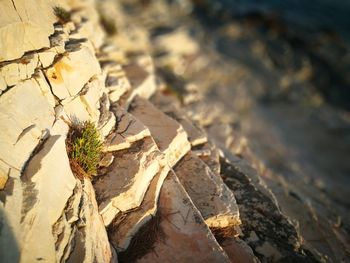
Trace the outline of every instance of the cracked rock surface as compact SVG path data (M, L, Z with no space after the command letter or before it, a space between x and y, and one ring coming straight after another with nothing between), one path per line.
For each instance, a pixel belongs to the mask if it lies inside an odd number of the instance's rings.
M184 80L179 80L167 71L169 67L178 72L183 72L189 63L196 61L198 68L206 63L205 58L197 60L200 47L185 29L178 29L162 35L135 24L121 3L111 0L98 1L66 0L54 1L60 8L61 14L54 14L52 1L0 0L0 259L8 262L169 262L315 262L313 255L303 247L302 241L295 228L280 210L274 196L262 182L259 175L248 162L235 154L247 149L244 142L237 137L229 136L232 132L219 108L214 108L204 102L199 87ZM71 125L89 120L96 126L103 144L103 155L97 168L97 175L92 178L81 178L74 172L65 142ZM168 8L164 1L158 1L154 7L155 14ZM167 21L167 17L155 15L162 23ZM182 90L183 94L177 93L171 83ZM159 53L155 61L152 56L155 49ZM184 7L191 5L186 1L180 1Z

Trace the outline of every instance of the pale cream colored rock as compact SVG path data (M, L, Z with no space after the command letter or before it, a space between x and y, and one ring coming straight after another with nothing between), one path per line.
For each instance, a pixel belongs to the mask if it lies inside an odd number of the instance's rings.
M119 101L121 97L129 91L131 90L131 86L129 81L127 77L126 76L116 72L112 72L108 74L106 81L106 87L109 91L109 98L112 103L115 102Z
M155 143L151 137L147 137L143 140L136 143L129 149L113 153L115 157L113 162L108 168L106 172L99 176L94 184L100 213L106 226L109 225L118 212L125 212L129 210L140 206L150 182L159 170L161 155Z
M72 252L66 262L83 262L88 263L93 262L100 263L111 262L112 256L111 247L109 243L106 230L101 217L98 212L98 207L96 202L94 190L91 184L90 180L85 179L84 181L82 197L81 201L79 205L81 207L79 215L81 220L84 222L84 226L78 228L74 235L73 242L74 246Z
M50 129L50 134L51 136L58 135L65 137L67 136L69 130L68 121L60 118L56 118L56 119L53 126L52 127L51 131Z
M6 183L8 180L8 171L3 170L2 166L1 168L0 166L0 190L3 190L5 187Z
M114 155L112 153L109 153L105 154L102 158L99 163L99 166L103 167L107 167L111 165L112 164L114 159Z
M69 4L71 8L75 10L72 14L71 18L74 23L79 24L78 33L83 37L88 39L93 43L94 49L98 50L103 43L105 37L105 33L102 29L100 22L100 18L95 6L95 1L70 1Z
M99 127L99 130L103 138L108 136L114 129L116 125L116 118L114 114L112 113L111 113L106 123L101 127Z
M21 57L26 51L37 50L46 47L50 47L49 37L54 31L53 25L56 19L54 15L51 1L37 0L5 0L1 2L0 15L0 61L12 60ZM37 14L40 9L40 15Z
M25 212L22 225L23 237L23 241L21 249L21 262L32 262L39 258L43 258L52 263L55 259L55 245L52 233L52 227L61 215L65 207L67 201L72 194L76 183L76 180L71 171L68 158L66 151L65 138L61 136L52 136L47 139L42 148L30 161L22 177L25 189L23 198L26 200L31 200L31 205L22 207Z
M65 262L68 258L74 247L72 244L74 236L75 229L76 226L80 226L83 224L79 224L80 210L80 205L82 198L83 193L83 189L82 182L78 179L72 195L67 202L65 208L61 216L57 222L52 226L52 233L54 238L56 251L56 262Z
M179 179L205 220L206 224L210 227L220 228L237 226L241 223L239 215L239 212L234 195L222 180L221 177L217 176L197 157L191 153L189 153L179 163L175 168L175 172Z
M125 54L117 44L117 43L114 42L107 39L101 47L98 56L100 61L108 60L115 61L122 64L126 64L126 58Z
M179 122L188 135L188 139L192 146L197 146L203 144L207 142L207 138L205 132L194 124L186 115L185 111L181 110L177 104L176 98L172 96L166 96L158 93L153 96L151 101L165 113L172 118Z
M161 169L152 180L143 200L141 206L137 210L126 213L122 216L115 219L112 224L113 224L109 229L109 237L112 244L117 248L118 252L126 250L129 245L132 238L142 226L143 226L156 214L157 210L157 206L160 190L164 180L169 172L170 168L167 166Z
M81 101L85 104L86 109L93 120L98 120L100 114L99 110L100 104L99 102L101 97L104 90L104 85L103 80L99 77L95 77L89 81L84 87L82 92L80 93L80 97Z
M6 172L9 168L21 170L32 152L39 142L44 133L51 128L54 120L54 111L47 99L43 94L39 84L33 78L20 83L16 86L12 88L0 97L0 127L1 131L0 136L0 165Z
M132 65L125 66L124 69L126 73L126 75L130 82L132 89L128 95L127 104L131 102L137 95L142 97L146 99L150 98L155 92L157 88L155 76L156 75L148 73L145 69L140 66L136 64L130 64Z
M43 72L40 69L33 77L33 78L37 83L43 96L45 97L52 108L54 108L56 103L55 100L55 99L51 91L51 89L48 82L47 82Z
M53 48L49 48L51 49L45 50L43 51L38 53L39 59L40 62L43 68L49 67L53 62L56 56L57 55L58 55L57 49Z
M7 64L6 64L0 68L0 74L4 80L7 86L12 86L17 85L20 81L25 80L31 78L35 71L39 66L39 61L38 54L30 54L32 55L27 55L20 59Z
M159 228L158 237L153 245L153 249L147 254L136 262L156 262L160 260L164 262L230 262L226 254L216 241L214 237L204 222L199 212L194 205L174 173L170 173L164 182L161 191L159 201L160 224Z
M189 55L197 53L199 50L199 46L195 41L189 34L189 32L187 32L183 29L180 29L176 31L169 34L166 34L158 36L155 40L155 44L159 49L166 50L174 54Z
M100 106L100 97L102 94L104 86L100 78L94 76L84 87L79 94L79 95L72 99L70 98L66 99L62 102L65 112L69 117L70 121L89 121L96 122L99 120L100 114L99 108Z
M174 166L177 162L179 160L190 150L191 146L187 139L187 135L180 124L159 110L149 101L137 96L135 98L130 106L129 112L131 113L138 119L148 127L150 131L152 136L155 140L159 149L165 156L165 161L170 167Z
M91 117L85 105L80 96L78 96L71 100L67 99L64 103L64 110L68 117L68 121L71 122L82 122L91 120Z
M7 85L3 76L0 74L0 94L7 89Z
M124 27L120 27L117 25L118 30L118 34L114 35L116 36L111 37L111 40L118 44L118 45L124 52L129 53L133 52L136 53L141 51L143 52L146 50L150 50L150 43L149 38L150 40L149 32L146 30L140 27L135 26L131 24L129 24ZM134 44L137 43L137 45Z
M113 111L116 117L116 130L112 133L106 138L103 151L107 152L111 152L129 148L133 143L151 135L149 129L141 122L132 115L120 107L116 107Z
M59 60L51 67L46 70L45 73L51 85L53 93L60 99L65 99L76 95L82 90L84 86L92 77L101 73L101 70L98 62L93 52L85 45L80 45L75 51L69 52L65 55Z

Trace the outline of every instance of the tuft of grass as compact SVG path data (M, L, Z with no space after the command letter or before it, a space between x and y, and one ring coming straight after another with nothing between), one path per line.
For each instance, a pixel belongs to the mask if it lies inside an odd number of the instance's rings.
M98 132L94 124L88 121L76 126L71 127L69 134L67 138L67 148L72 170L79 178L86 177L92 178L91 177L97 174L97 168L102 156L102 143Z
M56 7L53 7L53 11L55 16L59 19L59 22L63 24L69 22L71 20L71 16L70 12L69 12L62 7L58 6L54 6Z

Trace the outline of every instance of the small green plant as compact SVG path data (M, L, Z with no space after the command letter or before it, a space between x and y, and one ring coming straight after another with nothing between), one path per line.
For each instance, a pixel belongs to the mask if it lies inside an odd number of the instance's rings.
M71 128L69 135L67 139L67 147L70 159L71 167L74 173L80 178L84 177L90 177L96 175L98 165L100 161L102 152L102 143L98 132L94 124L89 121Z
M59 22L63 24L69 22L71 20L71 16L70 12L69 12L63 8L59 6L56 6L53 8L54 14L59 20Z

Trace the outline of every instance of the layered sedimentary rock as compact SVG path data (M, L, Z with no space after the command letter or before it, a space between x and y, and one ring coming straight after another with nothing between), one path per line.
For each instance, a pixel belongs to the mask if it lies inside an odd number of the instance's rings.
M198 90L192 85L186 85L187 95L181 99L165 85L168 79L157 74L155 63L149 53L152 37L147 30L129 24L120 5L114 1L59 1L54 5L49 1L27 1L5 0L0 3L0 124L1 128L0 139L0 258L6 262L30 262L37 261L60 262L185 262L255 262L285 259L290 256L299 260L305 260L295 229L281 213L266 188L260 184L259 175L249 166L226 148L231 139L226 144L219 140L226 136L226 129L212 128L209 134L218 131L218 136L213 140L200 125L209 126L222 117L219 112L202 103ZM99 163L97 174L94 178L82 178L71 168L66 139L72 125L90 120L96 127L103 143L103 157ZM195 57L200 49L186 30L177 30L170 36L154 37L154 47L169 54L159 60L162 68L174 63L174 70L182 72L187 62ZM164 8L160 1L157 8Z

